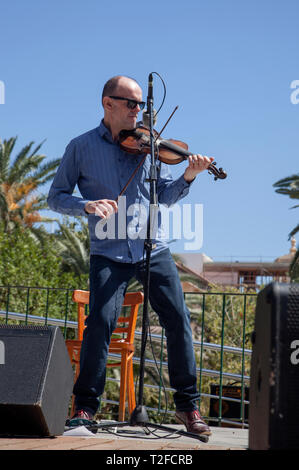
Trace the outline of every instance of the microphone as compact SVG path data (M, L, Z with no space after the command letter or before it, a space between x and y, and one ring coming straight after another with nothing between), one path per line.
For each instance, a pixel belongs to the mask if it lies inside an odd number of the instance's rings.
M144 126L149 127L150 127L150 117L149 112L148 110L144 110L142 114L142 121ZM153 110L153 124L155 125L157 121L157 112L154 108Z
M150 73L148 79L148 89L147 104L147 108L149 108L149 101L153 99L153 77L152 73Z
M150 107L150 102L153 101L153 75L154 74L150 73L148 79L148 86L147 105L147 109L143 112L142 119L143 123L146 127L150 127L150 115L149 111ZM157 119L157 112L154 108L153 111L153 123L155 126Z

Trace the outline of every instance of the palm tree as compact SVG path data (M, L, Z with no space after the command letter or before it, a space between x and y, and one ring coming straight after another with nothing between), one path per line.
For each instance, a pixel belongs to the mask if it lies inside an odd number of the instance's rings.
M89 274L90 258L90 248L88 224L80 217L74 217L75 221L71 222L69 218L65 216L62 222L58 222L59 226L59 232L55 234L55 241L57 253L62 259L62 269L66 272L72 271L79 276ZM142 285L136 280L132 278L129 282L127 290L129 292L134 292L142 289Z
M70 222L66 216L62 223L58 221L60 230L55 236L57 250L57 254L63 259L62 264L63 271L71 271L78 275L78 276L89 273L89 237L88 224L79 217L75 217L75 222ZM76 229L79 222L79 230Z
M273 187L277 188L275 191L280 194L283 194L288 196L292 199L299 199L299 174L295 174L288 177L282 179L276 182L273 186ZM299 223L289 234L289 239L296 234L299 230ZM291 207L291 208L295 208L299 207L298 203L297 205Z
M277 188L276 193L288 195L292 199L299 199L299 174L295 174L288 177L282 179L276 182L273 186ZM299 282L299 251L297 248L297 251L290 266L290 277L293 282ZM295 235L299 230L299 223L289 234L289 239ZM299 207L297 203L296 205L290 208L295 208Z
M43 143L43 142L32 149L34 142L31 142L20 150L12 162L12 154L17 138L18 137L14 137L0 142L0 221L4 221L4 231L12 230L17 225L21 225L25 227L33 228L36 222L46 222L50 220L40 215L39 211L46 208L46 195L38 194L37 191L40 187L53 178L60 161L60 159L51 160L49 163L42 163L46 156L38 153Z

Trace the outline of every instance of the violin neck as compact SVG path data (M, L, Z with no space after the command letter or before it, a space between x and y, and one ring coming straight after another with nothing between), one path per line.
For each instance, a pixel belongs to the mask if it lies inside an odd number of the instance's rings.
M186 149L178 145L171 141L161 139L159 142L159 146L161 146L165 148L170 150L180 156L186 159L190 156L194 154L193 153ZM227 177L227 173L221 168L218 170L216 167L216 163L212 162L207 168L210 174L213 174L215 178L214 177L215 180L220 179L224 179ZM172 163L170 162L165 162L168 163Z
M184 157L186 160L191 154L192 156L192 152L181 147L175 144L170 141L161 139L160 143L159 144L165 148L166 148L173 151L179 155Z

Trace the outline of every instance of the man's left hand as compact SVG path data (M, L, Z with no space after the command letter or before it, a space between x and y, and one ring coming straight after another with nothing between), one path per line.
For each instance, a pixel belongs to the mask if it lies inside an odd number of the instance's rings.
M206 170L214 159L213 157L201 156L203 155L198 154L197 155L193 155L188 157L189 164L185 171L184 176L185 181L189 182L189 183L194 180L197 175L198 174L203 171Z

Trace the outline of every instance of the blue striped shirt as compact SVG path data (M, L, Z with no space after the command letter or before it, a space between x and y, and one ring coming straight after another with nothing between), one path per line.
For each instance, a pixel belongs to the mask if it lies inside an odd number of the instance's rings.
M103 199L109 199L116 200L142 157L129 154L122 150L117 142L113 141L111 134L102 121L98 127L75 138L68 144L48 194L48 204L51 209L60 213L75 216L87 216L90 236L90 253L102 255L119 262L134 263L143 259L144 249L144 240L146 236L146 221L149 208L150 196L150 183L144 180L149 177L150 155L147 156L144 163L140 168L118 203L118 213L114 214L105 222L98 216L94 214L86 214L84 207L88 201ZM184 179L183 175L174 181L169 170L169 165L157 162L159 167L157 183L158 203L170 206L188 194L190 185ZM153 237L153 242L156 246L152 253L152 256L168 246L164 237L161 221L161 215L158 211L155 233ZM82 197L73 194L76 184Z

